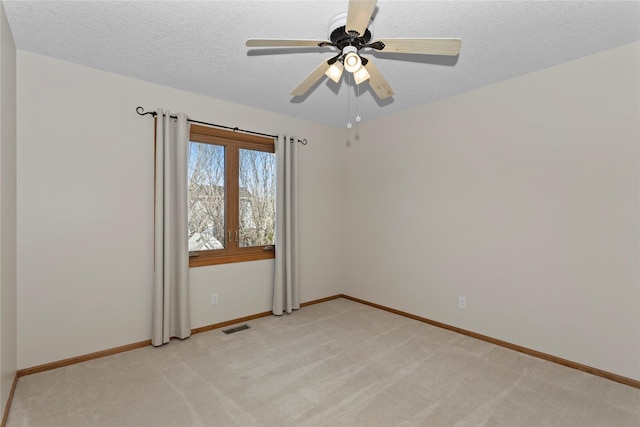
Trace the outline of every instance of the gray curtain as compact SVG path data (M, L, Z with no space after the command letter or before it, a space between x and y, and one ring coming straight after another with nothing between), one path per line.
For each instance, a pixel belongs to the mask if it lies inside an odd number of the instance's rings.
M281 315L285 312L290 313L295 309L300 309L298 258L298 240L297 175L297 138L280 135L276 142L277 182L276 211L276 252L274 282L273 303L272 313L276 315Z
M186 338L191 335L189 305L187 221L187 154L189 135L189 125L185 114L176 114L177 120L171 117L170 112L158 108L156 118L155 173L154 267L153 298L153 318L152 345L158 346L169 342L171 337Z

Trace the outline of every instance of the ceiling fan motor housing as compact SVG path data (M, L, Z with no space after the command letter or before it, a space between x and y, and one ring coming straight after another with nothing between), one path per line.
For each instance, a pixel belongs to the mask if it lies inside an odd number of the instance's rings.
M336 47L342 51L347 46L354 46L358 50L371 41L373 37L371 25L372 25L372 21L370 20L369 24L363 35L359 35L356 33L349 34L346 30L347 12L345 11L336 15L330 19L328 29L328 38Z

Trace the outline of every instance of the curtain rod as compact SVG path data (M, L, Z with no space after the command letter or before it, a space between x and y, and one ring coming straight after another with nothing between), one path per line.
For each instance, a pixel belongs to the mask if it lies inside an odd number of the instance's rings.
M275 135L268 134L247 130L241 129L237 127L230 127L222 125L189 119L186 119L190 122L204 125L226 129L231 130L235 132L240 132L262 136L268 137L276 139L279 136ZM158 112L149 111L145 112L143 107L139 106L136 109L137 114L141 115L151 115L156 118ZM298 141L304 145L308 144L307 143L307 139L301 139L303 140L298 139ZM175 120L176 120L178 116L169 116Z

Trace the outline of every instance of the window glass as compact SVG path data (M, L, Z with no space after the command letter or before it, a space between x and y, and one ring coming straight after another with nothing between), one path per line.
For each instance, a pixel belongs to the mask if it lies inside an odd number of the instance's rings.
M225 150L224 146L194 142L189 142L188 171L188 243L189 251L212 250L225 249L225 228Z
M244 247L274 245L275 233L275 154L266 152L244 149L239 149L239 246Z

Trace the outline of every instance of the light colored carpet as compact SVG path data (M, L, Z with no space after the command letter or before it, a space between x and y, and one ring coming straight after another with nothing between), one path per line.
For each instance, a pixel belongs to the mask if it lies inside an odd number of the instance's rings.
M345 299L339 299L303 308L289 316L261 318L247 323L252 328L227 336L219 330L198 334L184 341L174 341L160 348L148 347L20 378L7 422L8 426L413 426L640 426L640 390L525 355Z

